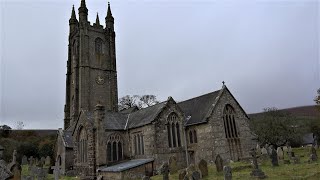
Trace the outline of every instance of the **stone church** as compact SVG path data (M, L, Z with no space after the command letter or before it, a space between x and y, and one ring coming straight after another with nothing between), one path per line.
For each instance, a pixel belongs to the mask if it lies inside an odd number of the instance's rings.
M114 20L109 3L105 21L106 27L101 26L97 15L96 21L92 26L88 20L88 11L85 0L81 0L81 4L78 10L79 15L78 20L73 6L69 23L70 27L66 81L66 94L64 128L59 130L56 148L56 161L59 165L63 174L73 173L84 179L129 179L140 178L144 175L151 176L157 171L162 163L170 161L175 161L177 168L183 168L192 163L197 164L202 158L212 164L218 155L226 160L237 160L242 157L248 156L248 151L252 146L251 136L248 124L248 116L226 86L224 84L221 89L177 103L171 96L165 101L149 107L140 109L134 108L118 111L118 96Z

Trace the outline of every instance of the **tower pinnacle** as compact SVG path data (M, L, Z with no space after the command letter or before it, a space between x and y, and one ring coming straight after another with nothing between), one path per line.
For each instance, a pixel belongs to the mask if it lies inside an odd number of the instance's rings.
M87 21L88 9L87 9L85 0L81 0L81 4L78 10L79 12L79 20L80 22L85 21Z
M96 21L96 25L100 25L99 16L97 12Z
M110 6L110 4L108 1L108 6L107 15L105 19L106 24L106 28L109 29L113 30L114 28L113 29L114 22L114 18L113 18Z
M76 16L74 6L74 4L72 8L71 18L69 20L69 24L74 24L78 22Z

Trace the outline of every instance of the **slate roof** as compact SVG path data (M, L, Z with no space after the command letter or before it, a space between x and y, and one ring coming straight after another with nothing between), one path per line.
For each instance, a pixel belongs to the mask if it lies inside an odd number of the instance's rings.
M131 107L127 109L121 110L120 113L127 114L132 113L139 110L140 109L136 106L132 107Z
M127 128L134 128L138 127L151 123L157 116L161 111L164 106L166 105L167 101L164 101L164 102L145 108L144 108L130 114L129 115L128 121Z
M103 166L98 168L97 171L100 172L120 172L136 167L149 163L154 161L154 159L135 159L131 160L111 166Z
M72 132L73 131L66 131L61 129L60 131L59 129L59 133L62 138L64 146L66 147L73 148Z
M220 90L218 90L213 92L184 101L178 103L178 105L184 113L186 118L188 119L185 124L188 125L197 124L206 122L206 117L210 109L211 109L219 94ZM190 116L189 120L188 118Z
M127 114L118 113L114 112L108 112L105 114L104 125L105 129L112 130L124 130L125 128L126 123L128 116Z

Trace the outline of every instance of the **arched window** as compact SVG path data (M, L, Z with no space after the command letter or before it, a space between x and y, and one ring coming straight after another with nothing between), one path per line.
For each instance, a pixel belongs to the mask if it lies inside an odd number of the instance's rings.
M83 128L82 127L79 134L78 149L78 160L80 163L84 163L87 162L87 134L85 129Z
M224 122L225 136L227 138L238 138L238 133L236 124L235 119L235 112L232 106L228 104L229 105L226 105L224 110L223 117Z
M135 155L144 155L144 141L142 132L138 132L137 134L136 132L134 136L133 134L134 139L133 140L135 152Z
M169 147L180 147L181 145L180 127L177 114L176 113L172 113L168 116L167 121L167 125L168 137L168 141Z
M189 139L191 145L193 142L193 136L192 131L189 131Z
M109 136L107 140L107 162L113 162L118 161L123 159L123 144L122 139L120 135L116 133L114 133Z
M193 130L194 139L194 143L197 143L197 135L196 130Z

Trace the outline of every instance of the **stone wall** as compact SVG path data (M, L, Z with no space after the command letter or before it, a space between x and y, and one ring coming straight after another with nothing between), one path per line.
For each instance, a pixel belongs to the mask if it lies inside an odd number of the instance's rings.
M196 164L202 159L204 159L209 162L213 163L218 153L224 160L231 159L228 142L227 141L224 128L223 111L226 105L229 104L234 108L236 114L235 119L241 145L242 157L249 156L248 152L254 145L250 131L248 121L249 120L239 105L227 89L224 89L220 95L221 96L210 116L207 123L191 126L187 128L187 132L190 129L195 129L197 133L197 137L198 143L194 144L188 144L188 150L194 151L194 160Z

